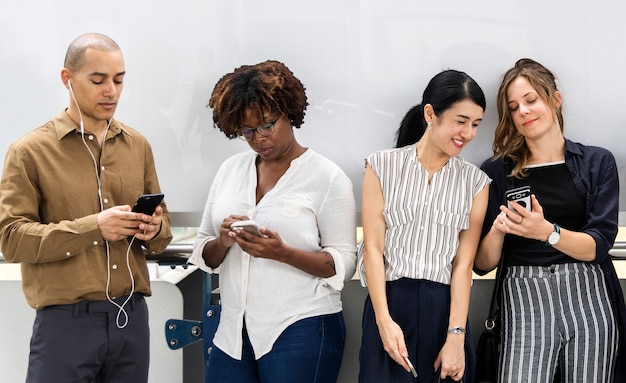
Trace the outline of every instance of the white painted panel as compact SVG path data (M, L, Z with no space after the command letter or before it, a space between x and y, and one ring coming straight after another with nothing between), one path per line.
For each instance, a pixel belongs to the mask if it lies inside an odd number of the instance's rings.
M117 40L125 53L128 75L117 117L143 132L153 144L162 185L172 212L201 212L212 177L225 157L248 148L244 142L229 141L211 125L211 112L204 108L213 86L220 76L237 66L275 58L286 63L307 87L310 105L298 139L341 165L353 180L359 202L364 157L372 151L392 145L394 132L406 110L419 101L426 82L437 72L448 67L466 71L481 84L488 98L488 110L477 138L463 154L475 164L489 156L496 119L495 95L501 74L522 56L533 57L555 71L562 81L566 115L566 136L575 140L607 147L617 156L622 185L626 178L626 159L622 118L626 84L626 52L621 46L625 36L621 18L626 10L626 3L608 0L510 1L319 0L312 2L285 0L252 1L184 0L112 0L102 4L89 1L0 1L0 116L0 152L4 152L10 142L49 119L68 103L69 98L58 77L66 47L75 36L86 31L102 31ZM621 191L622 211L626 203L626 191Z
M0 382L24 382L28 363L29 345L35 313L33 309L28 306L22 292L20 280L0 280L0 305L2 309L0 316ZM146 298L149 312L150 340L150 349L151 361L149 373L149 383L174 383L183 381L183 350L170 350L167 346L164 326L167 319L182 319L183 313L183 297L177 286L167 282L151 281L153 296ZM0 262L0 270L8 265Z

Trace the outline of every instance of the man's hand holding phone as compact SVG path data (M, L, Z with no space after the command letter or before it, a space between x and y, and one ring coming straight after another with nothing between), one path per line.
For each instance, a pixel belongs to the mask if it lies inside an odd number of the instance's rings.
M156 194L144 194L138 197L131 211L137 213L141 213L145 215L150 216L147 220L142 217L143 221L139 224L138 228L140 231L134 235L136 239L146 241L151 239L159 232L161 225L161 218L162 210L160 210L155 214L156 209L164 198L164 193L158 193Z
M113 206L98 213L97 218L98 229L105 240L112 242L126 239L126 238L135 236L137 240L147 241L153 238L159 231L161 227L162 213L162 209L157 206L163 198L163 194L158 195L144 195L140 196L135 204L132 208L128 205Z
M141 213L148 215L152 215L157 207L164 198L164 194L160 193L156 194L144 194L139 197L133 207L131 211Z

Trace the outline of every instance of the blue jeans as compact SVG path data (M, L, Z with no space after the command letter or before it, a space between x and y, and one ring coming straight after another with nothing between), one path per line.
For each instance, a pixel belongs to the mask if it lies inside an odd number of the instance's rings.
M289 326L280 336L269 353L256 360L244 325L243 332L243 352L241 361L232 358L218 348L214 346L209 358L206 374L206 383L277 383L336 383L343 355L346 331L343 313L330 314L303 319Z

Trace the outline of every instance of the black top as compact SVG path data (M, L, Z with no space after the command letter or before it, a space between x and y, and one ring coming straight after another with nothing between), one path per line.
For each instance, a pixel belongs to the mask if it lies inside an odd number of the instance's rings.
M582 231L586 217L585 202L574 184L571 176L564 162L553 164L549 164L528 168L528 177L514 180L515 187L528 185L542 207L545 219L564 228L576 231ZM511 235L507 235L508 244L507 253L505 257L505 266L515 265L520 266L546 266L561 263L579 262L574 259L545 244L547 237L540 241Z

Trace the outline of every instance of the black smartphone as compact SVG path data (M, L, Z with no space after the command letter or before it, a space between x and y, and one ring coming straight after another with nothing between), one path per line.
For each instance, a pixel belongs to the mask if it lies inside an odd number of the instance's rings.
M531 190L530 186L524 186L509 190L506 193L506 200L508 208L514 210L510 204L511 200L516 202L529 211L532 211L531 194Z
M145 194L140 196L137 200L132 209L133 213L134 212L142 213L148 215L152 215L157 207L164 198L164 193L159 193L157 194Z

